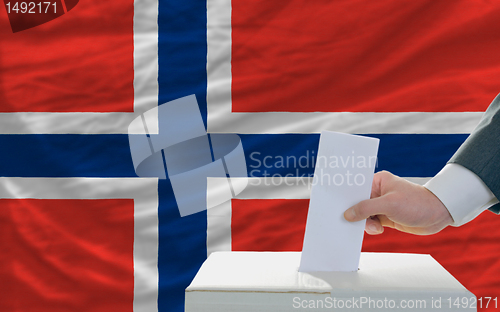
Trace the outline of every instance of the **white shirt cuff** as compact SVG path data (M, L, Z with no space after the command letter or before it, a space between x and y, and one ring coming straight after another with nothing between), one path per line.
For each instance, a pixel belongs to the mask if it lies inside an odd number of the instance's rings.
M438 197L448 210L454 221L453 226L460 226L470 221L476 217L482 212L493 205L499 202L490 190L478 176L471 171L458 164L450 163L445 166L439 173L424 185L428 190Z

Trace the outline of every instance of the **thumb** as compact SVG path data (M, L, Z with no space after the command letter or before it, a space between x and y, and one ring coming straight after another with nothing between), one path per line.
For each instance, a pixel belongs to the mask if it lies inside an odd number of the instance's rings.
M371 216L382 214L386 215L391 205L390 204L387 196L383 196L374 198L362 201L346 210L344 213L344 218L348 221L353 222L362 220L366 219Z

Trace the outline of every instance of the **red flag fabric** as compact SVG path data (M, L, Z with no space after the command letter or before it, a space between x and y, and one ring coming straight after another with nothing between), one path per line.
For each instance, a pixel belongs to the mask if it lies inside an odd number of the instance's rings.
M0 229L0 248L3 252L0 262L0 274L2 278L0 285L2 311L94 311L98 312L121 311L132 311L134 296L134 270L133 253L134 231L134 199L102 199L96 200L52 199L0 199L0 218L2 225Z
M0 10L0 70L0 113L13 112L133 112L134 98L134 40L133 24L134 10L133 1L110 0L98 3L83 0L71 11L39 26L13 33L9 20L9 14L4 10ZM32 17L32 14L18 12L10 15ZM67 5L71 7L75 6L75 1L68 1Z
M348 0L334 1L309 1L295 0L284 2L256 0L252 1L231 1L232 46L231 55L233 112L268 112L275 111L298 112L332 112L339 111L362 112L441 112L484 111L491 100L499 92L500 62L498 55L498 16L500 12L500 3L485 1L434 1L420 0L408 2L387 0L379 1Z

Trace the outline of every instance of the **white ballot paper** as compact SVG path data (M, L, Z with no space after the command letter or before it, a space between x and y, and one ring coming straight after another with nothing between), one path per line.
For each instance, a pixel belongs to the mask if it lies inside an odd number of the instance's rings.
M352 223L345 220L343 216L345 210L357 203L370 197L379 141L375 138L325 131L321 134L310 198L308 215L299 271L303 272L326 271L357 271L360 257L365 224L365 220Z

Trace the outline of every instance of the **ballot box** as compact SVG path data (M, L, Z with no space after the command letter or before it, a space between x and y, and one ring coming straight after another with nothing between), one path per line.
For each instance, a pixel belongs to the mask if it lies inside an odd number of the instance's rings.
M210 255L185 291L185 312L268 312L291 311L397 311L405 310L418 311L475 311L475 296L463 286L435 260L430 255L391 253L361 253L358 272L298 272L301 252L215 252Z

